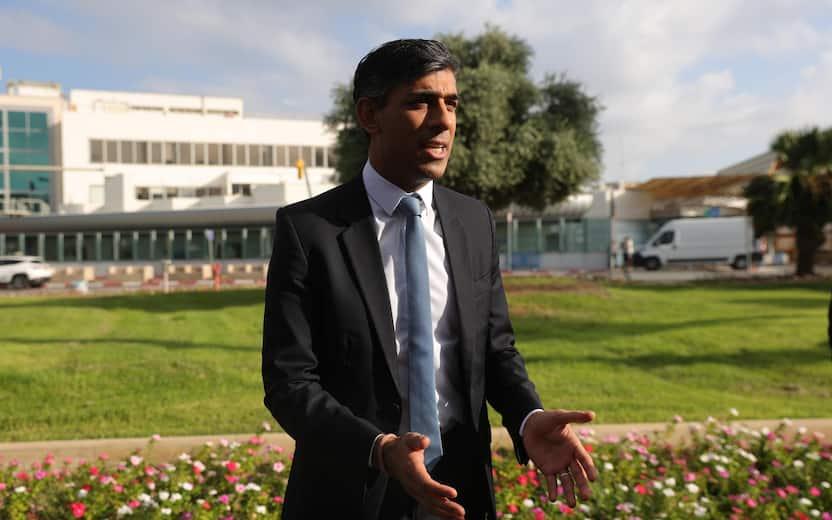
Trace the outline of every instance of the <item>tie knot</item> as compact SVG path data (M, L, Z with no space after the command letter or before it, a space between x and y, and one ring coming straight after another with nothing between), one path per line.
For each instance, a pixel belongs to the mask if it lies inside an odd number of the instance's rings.
M407 216L421 216L421 199L416 195L408 195L400 198L399 206L402 210Z

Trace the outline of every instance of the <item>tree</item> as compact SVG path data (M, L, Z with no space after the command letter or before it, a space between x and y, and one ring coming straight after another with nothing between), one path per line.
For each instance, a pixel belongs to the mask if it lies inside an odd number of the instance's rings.
M748 199L748 212L752 216L756 237L782 226L792 227L795 231L798 256L796 272L798 276L813 274L815 254L825 239L822 227L832 219L832 128L821 130L815 127L805 130L784 132L778 135L771 144L771 150L777 154L777 170L773 176L763 176L753 179L745 189L744 194Z
M439 35L460 62L457 84L461 100L457 115L457 132L452 156L442 184L482 200L495 210L513 202L539 209L562 200L587 182L597 179L600 172L602 149L598 136L597 117L602 108L597 99L586 94L579 83L564 76L547 75L539 86L530 79L529 66L532 52L527 43L493 26L487 26L483 34L469 39L460 34ZM336 169L342 182L358 174L366 160L368 141L356 118L349 85L337 85L333 90L334 107L324 120L336 134Z

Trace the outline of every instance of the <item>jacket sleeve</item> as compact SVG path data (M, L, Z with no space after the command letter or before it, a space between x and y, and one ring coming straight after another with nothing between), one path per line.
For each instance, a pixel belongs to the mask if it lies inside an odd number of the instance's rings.
M338 401L323 387L318 368L319 362L316 352L323 346L313 344L313 327L326 325L314 322L313 303L322 296L312 294L310 281L316 274L309 269L308 254L293 222L293 216L280 210L277 214L274 247L268 270L263 327L262 372L265 394L264 403L285 431L318 460L331 463L347 474L357 475L359 471L367 469L367 463L374 440L381 430L370 422L355 415Z
M489 402L502 417L502 422L512 439L518 461L524 464L529 461L519 431L523 419L533 410L543 407L533 384L529 378L522 357L516 348L514 332L510 321L507 303L500 270L494 220L489 210L485 209L490 228L491 278L490 310L488 321L488 329L486 367L486 397Z

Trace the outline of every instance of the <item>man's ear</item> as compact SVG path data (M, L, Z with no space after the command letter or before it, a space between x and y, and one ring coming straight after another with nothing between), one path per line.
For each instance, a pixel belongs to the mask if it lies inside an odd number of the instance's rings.
M366 97L361 97L356 104L356 111L360 126L364 129L367 134L372 135L379 132L379 127L377 121L379 111L375 101Z

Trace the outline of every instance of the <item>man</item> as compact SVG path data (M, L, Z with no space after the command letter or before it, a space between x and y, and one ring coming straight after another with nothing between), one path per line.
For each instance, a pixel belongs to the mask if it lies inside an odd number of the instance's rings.
M530 457L545 474L552 501L560 479L567 503L575 505L575 492L588 499L596 468L567 423L591 421L592 412L544 411L515 346L500 274L493 220L485 204L434 184L444 173L452 150L459 99L455 80L456 62L442 43L428 40L398 40L382 45L359 62L353 82L357 116L371 143L362 175L322 195L277 211L275 246L269 269L264 323L263 370L266 406L297 443L285 498L284 518L496 518L491 476L490 437L486 398L502 416L522 463Z

